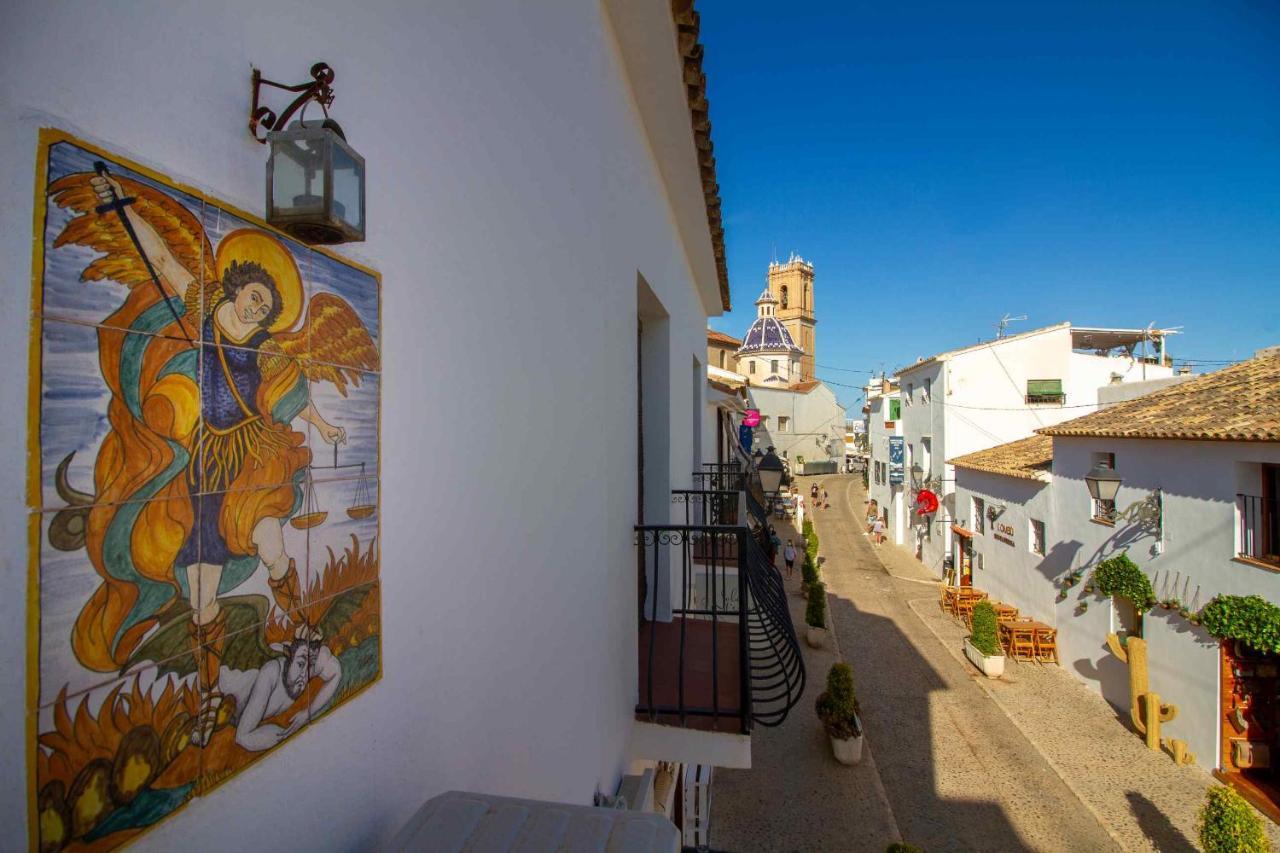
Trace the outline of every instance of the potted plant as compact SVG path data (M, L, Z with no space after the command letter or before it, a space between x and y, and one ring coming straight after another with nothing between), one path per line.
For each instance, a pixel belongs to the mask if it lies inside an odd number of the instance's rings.
M818 715L830 740L834 756L840 764L853 765L860 762L863 749L863 732L858 714L859 706L854 690L852 671L846 663L836 663L831 666L827 677L826 689L816 700L815 707Z
M812 648L821 648L827 632L825 624L827 612L825 592L825 584L819 580L810 585L805 615L806 629L806 643Z
M971 633L965 643L965 653L969 660L989 678L998 678L1003 674L1005 659L998 641L997 630L998 621L996 612L989 601L983 600L975 604L971 619Z
M1216 786L1210 789L1199 815L1199 838L1202 849L1208 853L1266 853L1271 849L1260 819L1243 797L1231 787Z

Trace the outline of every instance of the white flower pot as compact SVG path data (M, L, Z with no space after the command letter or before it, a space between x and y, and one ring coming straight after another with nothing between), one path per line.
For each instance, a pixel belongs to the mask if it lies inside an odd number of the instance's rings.
M1004 671L1005 655L985 656L966 638L964 647L966 656L987 678L1000 678Z
M845 739L830 738L833 755L840 764L848 766L857 765L862 760L864 734Z
M823 646L827 632L826 628L817 628L806 625L806 631L805 638L807 645L811 648L817 649Z

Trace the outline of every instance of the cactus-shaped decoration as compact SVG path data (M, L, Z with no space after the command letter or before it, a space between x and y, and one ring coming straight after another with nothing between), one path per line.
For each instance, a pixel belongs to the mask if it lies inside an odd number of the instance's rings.
M1146 642L1142 638L1131 636L1122 645L1117 634L1111 632L1107 639L1109 650L1120 660L1129 666L1130 707L1131 719L1138 732L1144 736L1147 746L1154 751L1160 751L1162 746L1168 750L1177 764L1192 764L1195 760L1194 754L1187 752L1185 742L1178 739L1162 740L1160 735L1162 723L1170 722L1177 717L1178 709L1176 705L1161 703L1159 695L1149 691Z

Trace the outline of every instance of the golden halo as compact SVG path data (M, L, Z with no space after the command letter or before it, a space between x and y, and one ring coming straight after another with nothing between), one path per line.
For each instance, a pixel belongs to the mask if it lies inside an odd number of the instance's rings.
M289 329L295 322L301 313L303 301L302 280L295 260L284 244L274 236L257 229L238 229L227 234L220 242L216 251L215 268L220 282L233 261L255 263L263 267L274 279L281 302L281 312L268 330L273 333Z

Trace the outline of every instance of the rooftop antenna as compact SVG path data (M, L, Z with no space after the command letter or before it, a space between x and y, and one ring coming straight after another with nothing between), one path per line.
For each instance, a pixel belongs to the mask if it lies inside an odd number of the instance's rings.
M778 266L778 258L776 248L776 242L772 244L772 266Z
M1006 334L1007 327L1011 322L1024 321L1028 319L1027 315L1012 316L1007 313L996 323L997 333L997 340L1004 338Z

